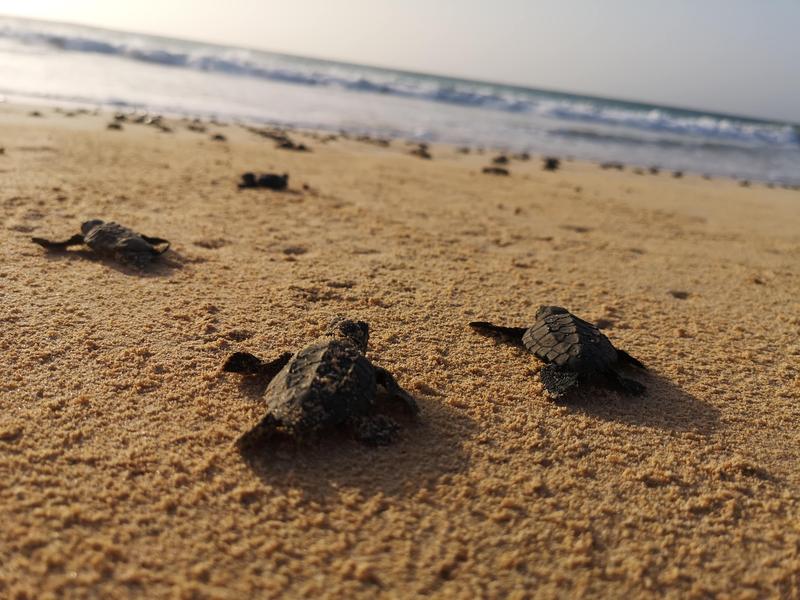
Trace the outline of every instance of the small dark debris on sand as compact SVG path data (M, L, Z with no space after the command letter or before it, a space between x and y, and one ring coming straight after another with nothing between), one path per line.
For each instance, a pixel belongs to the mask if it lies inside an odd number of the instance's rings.
M300 152L309 152L312 150L304 144L295 142L287 138L286 140L282 141L277 144L276 148L286 150Z
M372 145L379 147L389 147L391 143L389 139L379 138L372 137L368 135L362 135L355 138L356 141Z
M129 122L149 126L159 130L163 133L172 133L172 129L163 122L163 116L156 114L153 115L146 113L133 116L129 119Z
M270 139L276 142L276 147L280 149L304 152L311 152L310 148L304 144L294 142L284 130L265 127L266 128L248 127L244 127L250 132L265 138Z
M572 231L578 233L588 233L592 231L592 229L588 227L567 224L559 227L562 229Z
M504 155L499 155L494 158L493 157L492 163L496 165L506 165L510 162L508 157Z
M559 158L555 157L544 157L543 162L543 170L548 171L553 171L553 172L558 170L561 162Z
M466 146L463 146L457 149L457 151L458 153L463 154L470 154L472 149Z
M634 174L642 176L643 175L645 175L645 171L643 169L639 168L635 168L633 171Z
M509 170L502 167L484 167L481 171L485 174L505 176L511 175L510 174Z
M424 143L419 143L416 148L412 149L410 152L411 155L416 156L420 158L428 160L432 159L432 155L430 154L428 144Z
M29 116L32 117L39 118L43 117L43 114L39 111L34 110L29 113Z
M278 191L282 191L287 189L289 176L287 173L281 174L266 173L259 175L251 172L247 172L241 175L241 181L238 185L239 189L244 189L263 188Z
M512 159L520 161L526 161L530 160L530 154L526 152L522 152L522 153L515 154L511 156Z
M120 122L115 121L113 121L109 123L108 122L107 129L112 130L116 130L118 131L123 129L123 127Z
M683 176L683 171L676 171L674 172L673 173L673 177L676 178L682 178Z
M264 128L250 127L245 127L246 130L254 134L279 142L288 139L287 135L283 131L279 129Z
M620 162L605 162L600 164L600 168L606 170L617 170L622 171L625 169L625 165Z
M740 186L743 187L750 187L750 185L751 185L749 180L744 180L740 181Z
M688 298L690 294L685 291L671 290L668 293L673 297L677 299L684 300Z
M658 175L660 172L660 168L656 166L651 166L649 169L650 174L653 175Z
M218 133L211 136L211 141L223 142L227 141L227 137L223 135Z
M188 130L198 133L207 133L207 127L199 120L195 119L188 124L187 127Z

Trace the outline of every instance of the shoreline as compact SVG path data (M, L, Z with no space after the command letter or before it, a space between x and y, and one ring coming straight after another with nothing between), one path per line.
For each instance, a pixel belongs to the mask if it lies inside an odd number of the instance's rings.
M798 192L724 180L603 170L593 163L562 160L557 172L544 172L540 160L511 161L509 177L483 175L495 153L462 154L453 146L431 144L432 161L408 154L414 146L394 140L389 146L290 130L290 139L311 146L311 152L280 150L274 141L232 124L191 131L184 120L163 119L160 127L122 122L121 130L106 129L114 113L67 115L48 109L0 104L0 165L3 238L0 350L0 518L0 595L13 598L59 596L222 598L300 596L340 598L407 597L721 596L790 597L800 592L797 561L800 470L798 337L800 333L800 208ZM281 443L255 464L246 463L231 444L264 415L260 387L220 371L229 353L243 350L267 357L304 347L339 313L371 323L369 359L391 371L421 406L419 422L404 421L397 442L371 449L336 431L305 447ZM466 324L476 319L526 326L540 304L561 305L602 328L611 341L647 364L645 397L633 399L588 386L571 402L554 403L544 396L534 357L474 334ZM134 272L79 250L48 256L29 237L67 238L88 218L104 218L171 241L171 249L147 273ZM245 171L289 173L289 192L236 189Z
M42 107L55 111L88 111L94 115L120 113L128 115L152 115L179 121L191 120L245 127L265 127L280 128L300 132L382 138L398 142L425 143L451 148L468 147L474 150L502 153L519 153L526 152L547 156L549 151L498 145L489 145L466 141L432 141L426 136L399 136L384 132L377 132L374 128L354 126L348 130L319 124L312 126L300 125L287 121L254 118L245 118L195 113L188 111L170 111L152 112L143 107L117 107L78 100L70 101L14 95L0 96L0 106ZM628 160L606 159L596 152L591 156L574 158L583 162L600 164L607 162L623 164L625 168L646 171L652 168L657 168L662 171L689 173L707 178L728 179L747 185L756 183L792 191L800 191L800 181L775 180L764 177L742 177L709 170L695 170L684 168L669 168L652 161L637 162ZM595 137L594 133L582 132L580 122L576 122L566 129L572 135ZM567 152L562 155L572 159L572 153ZM786 126L795 126L788 122Z

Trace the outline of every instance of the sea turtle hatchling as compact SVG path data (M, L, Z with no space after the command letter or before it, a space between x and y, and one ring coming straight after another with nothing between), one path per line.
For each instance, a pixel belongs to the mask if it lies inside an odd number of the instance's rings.
M348 427L359 441L369 444L382 445L389 443L400 426L388 416L376 414L376 389L378 385L384 388L393 400L400 402L411 416L419 413L418 405L412 396L400 387L392 375L383 368L373 365L364 355L367 349L369 330L368 323L337 318L330 325L324 337L292 355L288 352L269 362L264 362L251 354L242 352L232 353L223 366L223 371L259 376L269 382L263 395L267 405L267 413L260 422L237 441L238 447L244 451L277 432L290 435L300 440L310 438L322 430L342 425Z
M146 236L113 222L105 222L98 219L82 222L81 232L62 242L54 242L43 238L33 237L32 241L49 250L65 250L70 246L86 244L98 255L139 268L144 268L157 257L168 250L170 244L166 239Z
M636 381L621 376L617 368L622 365L633 365L640 368L645 368L643 364L623 350L615 348L606 336L593 325L570 313L567 309L556 306L541 306L536 312L534 324L528 328L506 327L484 322L471 322L470 326L479 333L497 336L526 349L547 364L541 370L540 376L545 389L552 398L561 397L571 388L582 382L598 380L626 393L638 395L645 391L645 387Z
M259 175L251 172L247 172L242 174L240 183L238 185L239 189L265 188L277 191L282 191L287 189L289 176L287 173L281 175L272 173L266 173Z

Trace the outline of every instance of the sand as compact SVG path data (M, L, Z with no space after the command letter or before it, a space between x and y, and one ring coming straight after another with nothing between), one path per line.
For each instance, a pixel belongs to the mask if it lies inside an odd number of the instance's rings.
M410 156L402 140L384 148L352 140L322 141L297 134L314 152L288 152L238 126L212 126L201 134L172 119L172 133L125 123L121 131L106 130L110 115L67 115L45 108L37 119L24 106L0 106L2 253L0 271L0 598L406 598L422 595L462 598L597 597L741 598L800 596L800 193L731 181L601 170L596 164L565 161L557 173L542 172L540 159L510 164L510 178L480 174L492 157L433 145L433 161ZM395 445L369 448L336 431L305 448L282 442L248 465L231 445L264 414L259 387L219 369L229 352L244 349L268 358L314 340L335 313L363 318L372 325L370 358L391 371L417 398L423 414L417 423L406 421ZM543 302L563 305L590 321L603 320L608 337L650 366L643 399L585 387L569 404L555 404L543 394L534 357L475 334L465 324L477 318L524 326ZM172 240L172 249L152 271L142 275L79 251L48 255L28 237L69 237L94 216ZM238 191L235 183L243 170L289 172L291 192Z

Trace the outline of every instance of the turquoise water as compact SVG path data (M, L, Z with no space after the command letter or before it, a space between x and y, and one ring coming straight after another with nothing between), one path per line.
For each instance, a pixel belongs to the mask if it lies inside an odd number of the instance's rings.
M16 99L144 110L261 122L535 152L555 153L593 160L615 160L635 164L786 183L800 184L800 129L796 125L704 112L407 72L100 29L0 17L0 94Z

